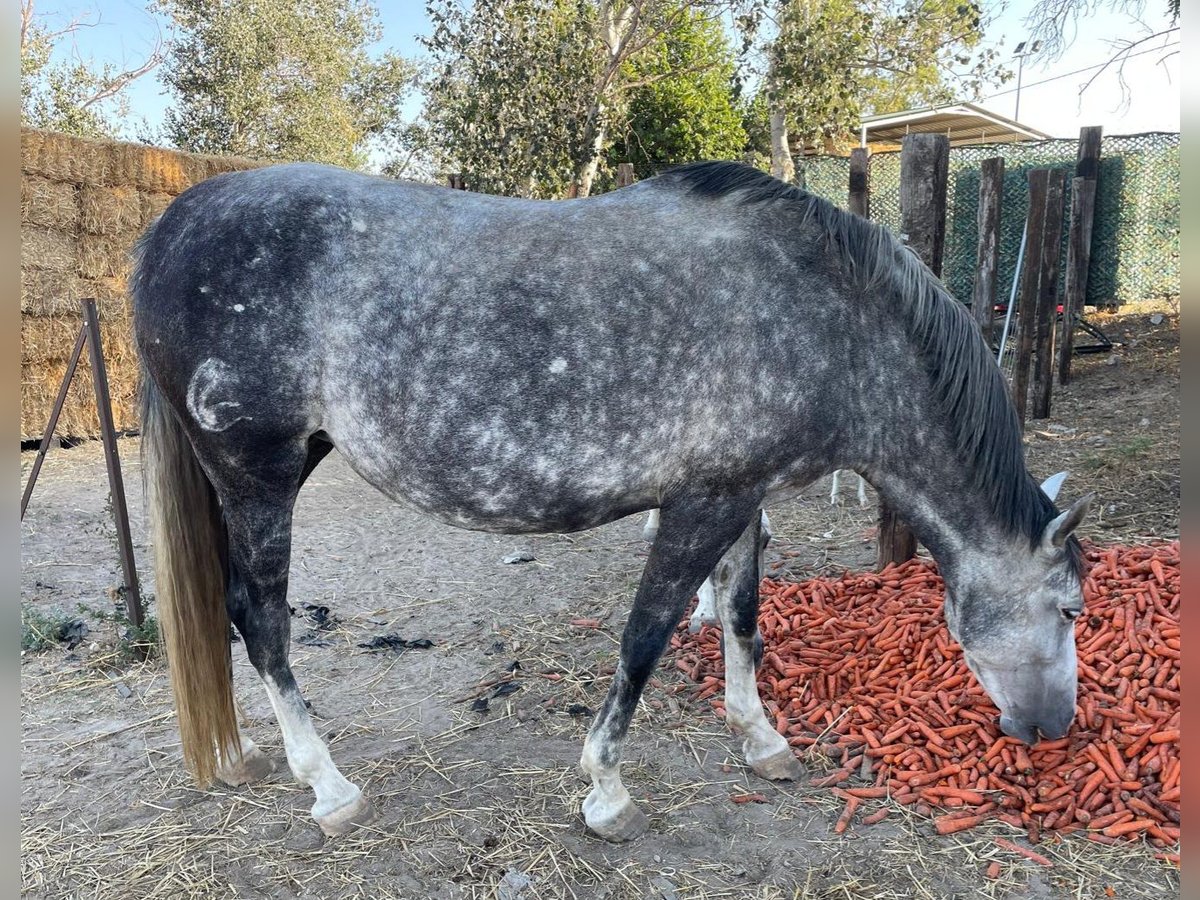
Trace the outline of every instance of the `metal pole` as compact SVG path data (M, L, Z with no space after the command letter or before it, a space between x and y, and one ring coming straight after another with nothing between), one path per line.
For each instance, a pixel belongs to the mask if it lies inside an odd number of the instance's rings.
M96 399L110 487L114 519L118 534L118 548L125 582L128 617L134 628L141 628L143 621L143 614L117 446L105 365L103 358L96 304L93 298L80 300L87 333Z
M86 325L81 325L79 333L47 425L42 438L37 455L21 500L20 514L22 521L55 430L80 358L87 334Z
M1018 79L1016 89L1016 95L1014 117L1014 121L1019 121L1019 105L1022 79L1024 54L1018 57L1019 61L1018 72Z
M997 361L998 366L1002 366L1005 348L1016 298L1018 282L1026 246L1028 223L1024 226L1009 299L1005 318L1005 322L999 347Z

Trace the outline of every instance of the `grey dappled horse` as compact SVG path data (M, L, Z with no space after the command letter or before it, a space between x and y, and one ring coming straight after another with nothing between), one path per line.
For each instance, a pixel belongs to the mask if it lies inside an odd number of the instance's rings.
M841 467L862 472L937 558L946 582L948 622L969 663L1001 710L1004 730L1027 741L1064 734L1075 713L1076 670L1072 620L1081 611L1081 553L1073 536L1089 497L1060 514L1025 467L1020 430L1000 373L970 316L885 229L745 166L710 162L688 166L606 195L576 201L525 201L396 182L316 165L287 165L221 175L182 193L142 238L132 284L137 344L144 370L143 442L154 533L158 592L186 763L198 779L240 783L269 771L267 758L238 732L231 689L228 621L236 626L275 708L292 772L315 791L314 818L327 833L338 834L372 815L367 798L339 772L311 722L288 662L289 612L286 598L293 502L306 478L334 446L367 483L447 524L502 533L575 531L659 507L661 519L621 641L619 664L584 746L581 765L594 782L582 808L588 827L610 840L631 839L647 826L618 775L621 750L637 701L690 597L722 560L727 574L716 600L725 639L727 721L743 735L746 761L762 777L793 780L802 768L764 713L754 677L761 506Z

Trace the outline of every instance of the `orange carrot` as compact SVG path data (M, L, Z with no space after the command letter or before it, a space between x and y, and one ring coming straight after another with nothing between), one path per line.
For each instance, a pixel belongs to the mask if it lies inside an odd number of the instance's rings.
M848 826L856 810L861 803L861 800L855 797L850 797L847 801L845 808L835 824L834 831L839 834L844 832Z
M1002 848L1015 852L1045 867L1052 867L1054 863L1046 857L1032 850L1020 846L1002 837L994 838L994 843Z

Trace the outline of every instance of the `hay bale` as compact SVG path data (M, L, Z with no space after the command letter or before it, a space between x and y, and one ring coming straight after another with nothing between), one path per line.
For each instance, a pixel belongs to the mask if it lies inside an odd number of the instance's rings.
M21 270L32 269L59 272L75 271L78 263L78 249L73 235L66 232L34 226L21 226Z
M41 318L26 317L22 326L22 439L40 438L48 419L82 323L81 317ZM117 322L101 322L100 331L116 429L131 430L137 427L137 390L138 368L129 321ZM85 353L73 380L56 433L61 436L99 437L99 426L90 368L90 357Z
M67 367L67 359L22 368L22 403L21 440L41 439ZM86 353L81 359L66 398L55 433L58 437L97 438L100 433L90 362ZM138 428L137 407L137 373L119 369L109 364L107 370L115 428L119 431L130 431Z
M132 315L126 292L127 286L125 277L85 279L74 273L61 273L31 270L21 272L21 310L23 315L37 317L77 317L81 315L79 300L89 297L95 298L101 319L125 320Z
M109 321L129 327L126 323L130 320L132 313L127 291L127 276L123 275L93 279L81 279L82 297L90 297L96 300L98 312L102 322Z
M21 220L23 224L40 226L61 231L75 231L79 225L80 211L77 188L73 184L55 181L35 175L23 175L21 182Z
M89 234L105 234L123 232L141 228L141 199L136 189L129 187L105 187L86 185L79 191L79 222L82 229Z
M173 194L147 192L140 194L141 202L141 223L143 228L148 227L170 204L175 199Z
M22 367L45 365L69 358L82 323L81 315L46 318L26 317L22 320ZM101 321L100 330L106 365L110 367L136 367L136 355L131 324L128 319Z
M131 253L141 232L137 230L107 234L80 234L78 245L78 274L85 278L94 279L127 276L132 260Z
M98 144L65 134L23 128L21 137L22 149L22 172L39 175L53 181L81 184L98 180L98 162L101 167L107 162L103 159L97 160L94 153L89 153L80 144Z
M21 274L21 311L23 315L43 317L76 316L80 314L79 299L88 296L85 286L86 282L73 272L53 272L29 269L24 269Z
M244 157L228 156L208 156L203 158L207 165L205 177L210 177L229 172L258 168L275 164L271 161L252 160Z
M180 193L196 181L203 179L205 170L203 162L191 155L149 146L112 142L103 151L107 157L107 165L104 183L110 186L134 186L143 191L174 194Z

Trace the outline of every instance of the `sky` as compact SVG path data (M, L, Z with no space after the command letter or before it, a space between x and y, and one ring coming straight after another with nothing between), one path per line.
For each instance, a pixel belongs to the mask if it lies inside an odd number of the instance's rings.
M1139 49L1156 48L1127 61L1119 74L1114 68L1101 72L1082 95L1080 89L1113 54L1112 38L1133 39L1168 27L1165 0L1149 0L1141 21L1104 7L1085 18L1070 31L1072 43L1060 58L1050 61L1029 61L1023 66L1019 116L1021 122L1056 137L1076 137L1081 126L1101 125L1107 135L1180 130L1180 87L1178 47L1158 49L1178 40L1178 32ZM92 23L77 32L74 50L86 59L129 66L143 60L158 39L167 37L165 21L149 14L142 0L95 0L91 3L72 0L41 0L36 8L48 26L75 17ZM429 31L424 0L376 0L384 35L381 45L413 58L421 53L416 37ZM1031 0L1014 0L989 23L985 38L1015 72L1018 65L1011 52L1028 35L1023 21L1034 4ZM144 120L152 129L160 123L169 100L152 74L135 83L127 92L132 112L123 136L133 138ZM1016 80L986 91L980 105L1011 118L1017 110ZM405 110L410 117L419 110L419 98L413 97Z

